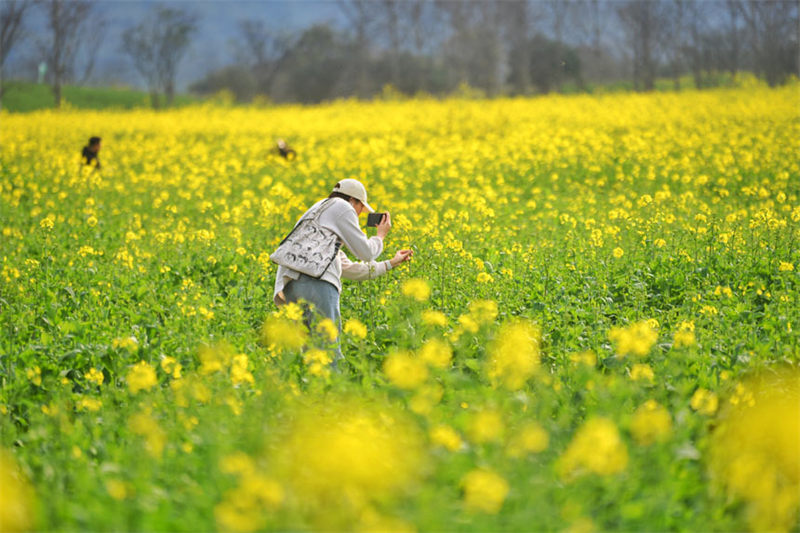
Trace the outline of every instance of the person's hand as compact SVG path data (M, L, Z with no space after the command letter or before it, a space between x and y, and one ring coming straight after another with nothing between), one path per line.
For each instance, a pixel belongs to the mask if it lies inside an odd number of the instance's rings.
M413 250L409 249L403 249L396 252L395 256L390 260L390 262L393 268L398 266L400 264L410 260L413 255Z
M389 212L386 212L381 221L377 226L377 236L384 239L389 232L391 228L391 223L390 216Z

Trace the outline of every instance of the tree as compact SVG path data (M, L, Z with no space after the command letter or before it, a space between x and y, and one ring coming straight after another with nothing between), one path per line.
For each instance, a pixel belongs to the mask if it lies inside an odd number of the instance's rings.
M187 50L197 27L197 17L193 13L158 5L142 22L125 30L122 37L122 50L131 57L137 70L144 77L150 92L152 106L157 109L160 105L159 93L164 92L167 105L171 105L174 99L176 70Z
M740 0L737 4L747 28L751 47L755 55L755 65L758 72L763 75L770 86L774 86L784 81L788 74L797 73L800 68L798 64L798 27L800 23L798 19L798 0Z
M347 63L353 65L355 82L355 94L363 99L368 96L369 88L369 81L367 75L370 57L370 46L373 32L377 26L379 5L369 0L340 0L338 4L353 33L354 47L351 60Z
M31 4L26 0L5 0L0 11L0 99L2 98L3 90L3 68L6 59L16 43L24 36L24 28L23 24L27 10Z
M46 37L39 41L39 47L50 69L52 82L52 88L56 106L60 108L62 97L62 84L72 75L76 54L80 46L84 28L94 7L92 3L86 0L43 0L42 4L46 11L48 32Z
M510 0L500 4L504 24L506 28L506 38L509 48L509 73L508 80L514 93L520 95L527 94L531 85L530 68L530 60L529 23L529 6L527 0Z
M634 89L649 91L654 88L656 70L655 51L658 40L658 30L660 1L628 0L617 7L617 13L626 35L631 49L633 60L633 67Z
M255 90L268 94L276 74L284 63L286 53L291 47L293 43L292 35L282 32L275 32L269 29L262 20L243 20L239 22L241 40L237 45L237 53L240 62L252 68L255 85Z

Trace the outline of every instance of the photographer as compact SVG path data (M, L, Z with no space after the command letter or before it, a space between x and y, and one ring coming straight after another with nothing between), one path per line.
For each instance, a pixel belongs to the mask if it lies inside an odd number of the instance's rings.
M377 278L402 263L411 259L413 250L398 250L392 259L376 262L375 259L383 252L384 239L391 229L391 220L388 212L381 217L375 236L367 238L359 226L358 217L364 212L375 213L367 201L367 192L362 183L354 179L345 179L337 183L328 197L315 203L301 218L295 228L303 221L313 218L316 225L329 238L336 239L335 255L318 278L302 273L291 267L291 260L275 261L279 263L274 290L274 301L278 306L288 303L302 301L312 304L317 315L331 319L341 330L339 297L341 290L341 278L359 281ZM310 249L321 244L317 239L308 239L308 243L291 243L298 248ZM352 262L339 247L343 243L360 262ZM314 316L306 309L305 324L310 327ZM342 355L337 341L335 361L341 359ZM294 258L293 253L282 255ZM281 248L273 256L273 261Z

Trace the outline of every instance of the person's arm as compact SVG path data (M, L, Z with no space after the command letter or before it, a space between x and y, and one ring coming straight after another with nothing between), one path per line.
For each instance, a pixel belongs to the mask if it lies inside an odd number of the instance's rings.
M345 245L357 258L363 261L372 261L378 257L383 250L383 239L379 236L367 237L358 225L358 217L352 208L348 204L346 208L341 210L336 219L337 232Z
M349 260L344 252L340 250L339 254L342 270L342 278L358 281L362 281L376 278L383 275L396 266L406 261L410 260L413 254L413 250L399 250L392 259L379 262L372 261L364 262L354 262Z
M373 279L383 275L392 268L389 260L382 261L378 262L374 261L356 262L351 261L341 249L339 255L342 271L343 278L355 281L361 281Z

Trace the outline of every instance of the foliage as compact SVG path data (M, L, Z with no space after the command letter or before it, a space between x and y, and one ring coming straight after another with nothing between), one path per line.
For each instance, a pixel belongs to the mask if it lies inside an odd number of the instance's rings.
M798 443L796 396L800 279L800 134L795 85L775 90L757 87L696 92L475 100L345 101L318 107L231 108L3 114L0 135L0 413L0 459L5 501L3 525L44 530L517 530L790 530L797 525ZM373 207L393 213L386 251L411 246L415 259L374 281L345 285L342 296L344 362L332 369L325 346L331 325L305 332L300 307L271 305L275 267L267 256L306 208L346 176L364 180ZM103 135L102 171L80 166L80 146L92 134ZM298 156L290 162L272 152L277 137L290 141Z

